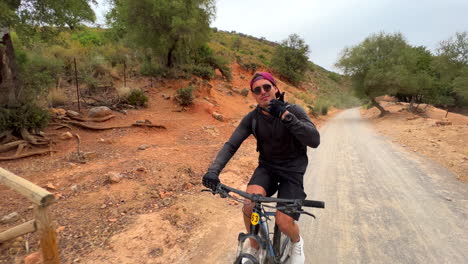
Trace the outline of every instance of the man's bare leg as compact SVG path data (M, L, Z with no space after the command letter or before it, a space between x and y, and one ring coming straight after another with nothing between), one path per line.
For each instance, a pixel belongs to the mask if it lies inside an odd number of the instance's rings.
M251 214L253 210L254 204L249 204L251 205L244 205L243 210L242 208L243 214L244 222L247 232L250 233ZM246 192L250 194L259 194L265 196L266 196L266 192L265 190L262 186L256 185L248 185L247 188ZM251 246L258 249L258 245L255 240L251 240Z
M276 223L281 231L283 233L288 236L291 240L294 243L299 241L300 237L299 228L292 217L283 213L277 210L276 215Z

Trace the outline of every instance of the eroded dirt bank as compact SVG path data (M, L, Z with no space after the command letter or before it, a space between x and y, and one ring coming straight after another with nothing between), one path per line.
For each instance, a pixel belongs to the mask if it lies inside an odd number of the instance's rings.
M226 257L227 249L234 249L237 233L243 229L239 205L201 192L201 178L217 152L228 138L242 117L251 110L254 103L253 98L241 96L238 92L248 85L246 79L250 73L235 69L232 83L228 85L219 78L209 83L198 80L165 80L154 83L149 88L149 82L144 80L134 81L133 85L146 90L150 98L148 108L128 111L126 115L115 112L116 118L106 121L106 125L127 125L139 120L149 120L154 124L166 126L167 130L152 128L127 128L102 131L91 131L73 127L70 131L81 136L81 151L90 153L85 164L79 163L71 158L77 147L75 140L62 140L57 136L64 132L46 128L46 133L56 134L53 148L59 152L46 156L40 156L0 163L0 166L45 188L56 195L58 202L50 207L58 234L61 259L63 263L204 263L218 263ZM249 137L221 175L222 182L243 189L256 165L258 156L255 150L255 141ZM32 207L28 201L4 186L0 186L0 217L17 211L21 218L13 223L1 225L0 231L32 219ZM24 257L38 249L37 235L33 233L0 245L0 263L23 263ZM193 106L183 110L173 99L176 90L194 83L198 85L197 97ZM223 115L223 121L216 120L212 115L215 111ZM109 179L110 174L118 176L118 180L113 182ZM297 88L289 87L286 94L290 93ZM325 119L321 119L313 121L320 125ZM280 82L283 88L287 85Z

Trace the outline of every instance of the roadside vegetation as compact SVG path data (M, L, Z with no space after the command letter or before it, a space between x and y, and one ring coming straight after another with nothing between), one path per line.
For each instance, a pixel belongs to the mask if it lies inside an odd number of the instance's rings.
M88 0L72 0L65 7L55 1L46 0L39 3L35 1L16 1L0 4L0 9L3 15L0 20L4 40L0 47L1 68L0 99L1 110L0 125L0 141L2 145L14 139L25 137L30 144L38 143L37 133L51 118L46 108L62 106L74 107L81 101L91 105L104 105L116 108L128 106L145 107L150 99L145 91L128 84L128 80L140 78L177 79L191 79L194 75L209 82L220 73L224 82L232 82L233 75L231 67L236 64L249 73L261 70L272 72L286 83L296 87L288 93L287 100L299 104L316 116L328 114L331 108L345 108L358 106L362 104L373 105L381 108L375 98L382 95L393 95L401 100L410 102L413 110L422 102L443 106L465 106L467 102L467 32L458 33L452 38L442 42L436 54L432 54L426 47L411 47L401 34L376 34L369 37L357 46L345 49L337 65L346 75L329 71L311 62L309 58L313 58L313 47L309 47L299 35L293 33L279 43L236 32L227 32L209 27L216 11L214 0L183 1L132 1L128 0L110 1L113 7L106 17L109 28L99 28L87 26L96 19ZM178 101L184 105L191 105L193 96ZM249 92L246 87L239 87L242 95L247 96ZM77 93L82 99L78 102Z
M2 59L2 76L0 88L2 110L1 127L6 131L3 141L11 136L23 137L16 132L22 130L25 136L45 126L50 119L47 107L69 106L74 107L78 104L76 86L79 86L79 96L87 103L113 106L124 104L142 107L147 106L149 98L143 90L127 85L127 80L140 77L154 78L185 79L197 76L206 80L214 79L216 70L221 73L225 81L230 82L232 78L231 65L236 62L244 69L252 73L258 70L272 71L286 81L301 88L308 99L303 96L301 101L310 108L315 104L311 93L318 92L307 88L307 83L321 78L310 77L311 72L320 71L326 91L340 90L343 86L332 84L341 78L339 74L329 72L308 61L310 47L295 33L280 43L235 32L225 32L208 27L215 14L215 2L211 0L200 0L188 2L182 0L172 1L111 1L113 7L107 15L108 29L85 26L96 19L89 0L74 0L64 7L56 2L47 0L40 3L36 1L24 1L1 4L2 16L0 23L5 30L5 40L0 49ZM319 105L338 106L332 98ZM247 96L249 90L242 90L242 95ZM328 96L334 93L329 91L322 96ZM183 104L191 104L184 100Z
M358 45L344 49L337 64L345 73L351 77L357 95L364 100L370 106L376 106L383 116L387 111L376 101L376 97L386 95L396 96L400 101L410 102L409 111L417 111L419 104L423 103L446 107L457 107L468 106L468 31L457 33L449 39L441 42L435 54L433 54L424 46L410 46L401 33L390 34L384 33L373 34Z

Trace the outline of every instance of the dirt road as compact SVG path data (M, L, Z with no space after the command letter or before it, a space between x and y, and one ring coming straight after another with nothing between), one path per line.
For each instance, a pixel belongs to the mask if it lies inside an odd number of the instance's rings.
M308 258L307 263L468 263L468 186L456 180L450 172L431 161L408 152L401 147L378 135L366 121L361 118L357 109L351 109L341 113L321 130L322 142L319 148L309 152L311 163L305 177L305 187L310 199L325 200L326 210L313 210L318 218L315 222L311 217L303 216L300 222L301 231L306 242L305 249Z

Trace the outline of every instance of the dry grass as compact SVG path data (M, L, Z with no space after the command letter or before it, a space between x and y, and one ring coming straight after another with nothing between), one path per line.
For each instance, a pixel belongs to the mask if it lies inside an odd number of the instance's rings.
M65 105L68 101L68 99L64 89L58 88L54 88L49 90L49 93L47 97L47 104L53 107Z
M129 87L125 87L122 85L118 86L116 88L117 93L119 97L127 97L130 93L132 89Z

